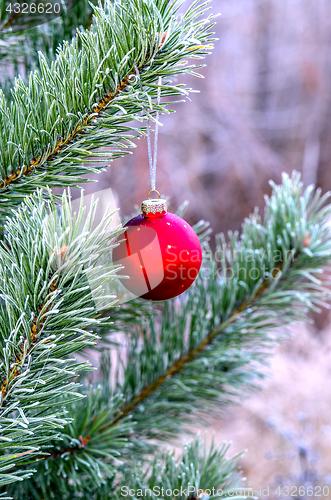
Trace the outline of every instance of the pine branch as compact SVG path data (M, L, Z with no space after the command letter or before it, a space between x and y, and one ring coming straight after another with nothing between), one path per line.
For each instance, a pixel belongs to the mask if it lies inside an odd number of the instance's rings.
M273 196L265 201L267 205L263 221L256 212L244 222L241 236L230 233L228 244L222 236L218 241L217 260L206 254L204 267L195 285L178 299L154 306L146 302L140 316L136 309L142 305L139 300L113 311L112 317L117 331L127 331L126 363L117 367L117 375L105 395L101 395L95 390L88 398L94 413L86 413L82 405L73 403L72 410L75 422L63 437L62 443L56 440L44 452L50 454L38 466L38 471L33 479L38 485L44 477L55 488L61 488L66 499L66 485L57 480L59 468L74 479L77 489L84 489L84 481L106 481L117 474L119 460L128 465L134 456L138 458L155 452L155 443L176 436L186 423L194 421L198 414L200 423L204 412L209 414L242 397L243 393L256 387L256 383L263 374L261 370L266 361L266 354L278 339L273 332L274 328L305 317L307 310L315 310L331 296L327 283L318 278L330 267L331 243L328 219L331 206L324 206L329 194L321 198L319 189L314 195L311 187L304 191L298 175L294 174L292 180L284 175L282 187L273 185ZM104 471L92 480L87 471L87 467ZM104 388L109 383L109 366L103 362L107 376L101 383ZM135 316L130 319L131 310Z
M20 374L21 370L24 365L26 358L28 358L33 348L36 344L38 338L42 333L43 328L47 315L50 311L49 307L45 307L45 305L41 304L38 311L32 323L31 329L28 335L22 334L21 343L18 347L15 361L7 376L3 382L0 390L1 394L0 398L1 404L3 407L10 390L10 385L12 385ZM56 277L50 284L47 296L47 298L58 291L58 285L59 277Z
M248 301L244 301L236 310L232 312L228 320L224 321L221 325L215 328L210 332L206 336L200 344L200 345L192 349L188 352L182 355L174 364L169 367L167 371L142 390L139 395L134 398L130 403L121 408L118 414L109 426L114 426L123 419L124 419L134 411L136 407L142 403L151 395L170 377L172 377L181 372L185 365L193 361L211 344L215 337L223 333L230 324L235 321L239 315L250 307L255 305L256 302L260 296L267 288L269 283L269 278L260 285L254 296ZM280 267L277 271L281 272ZM101 432L107 428L106 426Z
M97 205L93 203L84 223L83 217L84 209L82 204L78 214L72 215L70 200L63 194L61 209L57 210L51 195L48 203L43 202L42 190L37 195L26 200L18 212L13 212L13 217L7 220L5 238L0 247L0 336L3 343L3 351L0 362L0 423L2 430L0 441L1 465L0 486L31 475L31 470L17 470L18 466L27 464L40 453L40 445L59 435L59 429L70 422L64 403L82 397L75 379L80 371L91 369L90 364L70 357L73 353L95 342L96 336L90 331L93 324L103 324L106 319L96 319L97 307L113 302L115 297L103 296L103 283L113 277L115 269L110 265L101 268L99 261L102 255L109 252L109 246L120 231L105 233L111 219L111 214L106 214L99 226L92 231L92 222Z
M231 497L237 500L247 498L253 494L253 490L245 486L244 479L238 471L241 453L228 458L229 445L224 443L216 448L212 442L209 449L198 437L189 444L184 445L182 455L178 460L173 452L158 452L152 460L147 460L142 464L132 462L130 468L120 467L117 476L107 480L99 487L95 488L86 482L79 490L75 487L75 483L67 484L66 491L60 492L58 491L52 495L55 485L49 483L42 477L38 492L30 482L16 485L15 493L17 499L33 500L39 499L41 494L48 498L55 498L63 500L74 500L79 498L83 500L107 500L111 497L115 500L134 498L144 498L172 500L174 498L169 492L179 490L176 498L184 500L196 498L193 494L202 495L202 490L215 489L215 494L212 498L226 500ZM131 489L131 495L128 494Z
M126 499L130 498L129 492L131 488L137 495L140 491L143 497L149 495L152 500L157 500L160 496L166 500L172 500L174 496L172 492L178 493L176 497L184 499L194 499L203 498L203 491L206 499L210 496L216 500L222 498L227 499L232 497L237 500L247 498L253 494L253 490L244 486L244 480L238 472L239 461L243 453L241 453L227 459L226 455L230 446L224 443L218 448L211 444L210 449L197 437L194 441L184 446L183 453L180 461L175 460L175 453L159 453L150 462L150 466L144 470L141 466L132 475L132 469L118 481L118 486L114 485L113 490L115 494L114 498L118 499L122 498Z
M149 115L152 120L157 105L152 103L157 94L156 82L159 76L164 77L161 92L163 97L186 95L189 90L184 90L180 84L171 85L171 78L182 73L196 74L194 70L200 66L186 64L184 58L203 58L211 47L209 30L210 18L201 20L201 15L208 10L207 4L193 4L183 16L176 15L179 6L170 0L134 0L126 4L119 0L113 4L105 2L105 9L95 8L94 22L90 30L79 30L71 44L65 42L58 50L56 60L50 66L40 54L40 70L30 75L27 86L19 77L12 93L12 101L8 104L3 94L0 95L0 210L6 211L9 203L20 203L26 194L33 192L40 184L52 186L75 184L79 175L88 172L96 172L103 168L94 157L114 159L128 153L127 148L135 147L132 138L144 132L129 123L140 121ZM166 102L159 106L161 111L166 111ZM100 152L101 147L111 148L108 152ZM136 65L140 74L140 82L136 76ZM92 161L94 166L88 165Z

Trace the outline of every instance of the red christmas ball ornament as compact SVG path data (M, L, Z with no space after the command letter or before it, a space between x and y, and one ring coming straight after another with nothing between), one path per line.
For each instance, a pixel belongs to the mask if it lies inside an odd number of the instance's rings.
M142 214L135 217L125 224L124 240L113 250L113 262L125 266L119 273L130 278L122 281L126 289L138 296L148 300L157 301L167 300L179 295L188 289L196 279L200 269L202 260L201 246L198 237L190 225L177 215L167 212L167 201L161 198L142 201Z

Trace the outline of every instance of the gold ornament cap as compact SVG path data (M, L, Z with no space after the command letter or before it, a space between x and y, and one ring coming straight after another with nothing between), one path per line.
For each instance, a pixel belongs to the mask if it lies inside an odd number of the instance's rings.
M167 202L165 199L161 199L160 194L157 190L150 190L148 194L148 199L143 201L141 206L142 212L142 214L146 217L158 217L167 213ZM153 192L157 193L159 197L150 199L150 193L151 193Z

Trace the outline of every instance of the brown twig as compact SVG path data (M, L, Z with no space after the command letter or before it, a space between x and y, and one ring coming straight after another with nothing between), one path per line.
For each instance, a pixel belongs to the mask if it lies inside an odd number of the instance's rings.
M20 373L22 367L22 363L24 356L24 343L28 338L25 336L19 349L18 355L16 357L14 365L15 365L9 372L7 378L3 382L0 391L2 395L1 404L2 405L5 399L8 394L9 388L13 381ZM36 316L33 322L30 332L30 344L26 354L30 352L35 343L39 333L40 333L45 321L47 309L46 308L45 314L43 319L38 323L38 316ZM54 292L56 289L56 283L57 282L53 281L50 286L50 293ZM43 303L39 309L39 313L43 309L44 305Z
M9 28L12 24L20 15L20 11L16 12L18 13L14 13L9 16L7 21L1 26L0 27L0 32L7 28Z

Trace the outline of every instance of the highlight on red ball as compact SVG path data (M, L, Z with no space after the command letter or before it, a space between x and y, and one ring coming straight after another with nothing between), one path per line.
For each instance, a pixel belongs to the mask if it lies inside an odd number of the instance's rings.
M200 243L196 234L188 223L174 214L167 213L159 217L146 217L140 215L132 219L124 226L126 232L118 239L122 241L113 250L113 263L124 266L118 273L129 278L121 280L124 287L135 295L144 299L157 301L166 300L178 296L189 288L197 277L201 266L202 254Z

